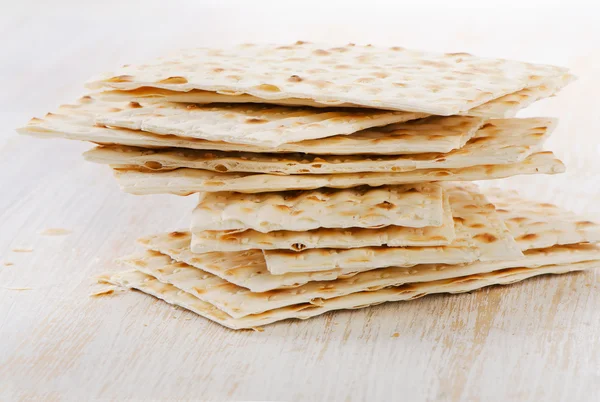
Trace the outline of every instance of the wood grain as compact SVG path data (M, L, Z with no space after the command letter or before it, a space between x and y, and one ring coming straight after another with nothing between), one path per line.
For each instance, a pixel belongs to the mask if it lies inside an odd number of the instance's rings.
M81 83L94 73L159 52L175 43L182 46L245 41L291 41L296 39L369 42L470 52L569 65L581 79L555 98L534 104L524 115L561 117L561 123L548 146L562 157L570 170L562 176L514 178L493 184L521 189L526 196L559 203L600 221L599 158L597 95L600 91L600 52L589 39L600 32L590 12L545 8L532 11L496 10L492 21L482 9L464 13L448 8L433 16L427 8L400 9L390 3L365 10L363 2L348 2L342 14L337 1L317 12L309 0L303 8L279 4L264 18L263 4L224 6L205 1L195 4L146 2L108 1L94 6L61 0L50 5L27 2L13 3L1 17L0 42L6 59L1 66L0 118L4 129L0 137L0 400L231 400L360 401L364 400L541 401L586 401L596 399L600 390L600 274L593 272L535 279L508 287L496 287L469 294L434 296L357 311L329 314L306 321L290 321L266 327L264 332L232 332L190 313L134 292L90 299L94 275L116 268L113 259L136 250L134 239L143 234L187 227L194 197L158 196L133 196L121 193L107 168L84 162L80 154L90 145L61 141L44 141L13 136L11 129L82 93ZM70 233L48 236L46 229L67 229ZM426 16L435 26L419 24ZM397 23L402 12L405 23Z

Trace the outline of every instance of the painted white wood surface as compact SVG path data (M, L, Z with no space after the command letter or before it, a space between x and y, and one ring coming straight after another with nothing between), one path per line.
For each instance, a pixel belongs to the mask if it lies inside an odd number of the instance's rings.
M600 275L594 272L536 279L508 287L497 287L470 294L432 297L357 311L331 314L307 321L292 321L266 327L264 332L234 332L138 293L91 299L92 276L114 268L113 259L135 250L134 239L145 233L186 227L194 199L171 196L137 197L120 193L107 168L83 162L80 153L90 145L61 141L44 141L14 136L13 128L82 93L81 83L92 74L172 47L246 41L338 40L464 51L567 65L581 78L558 97L535 105L523 114L559 116L562 122L548 146L565 160L570 171L562 176L514 178L496 184L522 189L525 194L566 206L600 220L599 137L600 49L593 38L600 36L594 4L585 9L548 2L538 8L489 8L464 2L432 12L427 5L408 7L390 2L205 2L111 1L87 5L72 1L46 2L4 2L0 16L1 82L0 103L0 315L0 400L298 400L356 401L367 400L460 400L591 401L600 398ZM51 236L41 234L49 228L69 229L69 235Z

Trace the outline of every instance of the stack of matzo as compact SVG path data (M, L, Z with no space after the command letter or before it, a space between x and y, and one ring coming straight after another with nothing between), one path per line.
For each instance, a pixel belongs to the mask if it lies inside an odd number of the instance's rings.
M564 171L564 165L542 146L557 122L550 118L514 118L516 112L539 99L552 96L573 79L565 68L478 57L463 53L437 54L404 49L349 45L336 47L299 42L290 46L244 45L223 49L194 49L139 65L130 65L92 80L87 87L97 91L40 119L33 119L21 132L45 138L60 137L93 142L100 145L84 154L89 161L110 165L122 189L133 194L171 193L181 195L200 193L189 230L142 237L140 241L147 251L121 260L130 270L102 276L101 281L122 288L136 289L193 311L232 329L251 328L289 318L308 318L331 310L357 308L389 301L407 300L433 293L469 291L493 284L507 284L537 275L587 269L600 264L600 226L551 205L521 200L515 194L496 191L483 194L472 181L526 174L552 174Z

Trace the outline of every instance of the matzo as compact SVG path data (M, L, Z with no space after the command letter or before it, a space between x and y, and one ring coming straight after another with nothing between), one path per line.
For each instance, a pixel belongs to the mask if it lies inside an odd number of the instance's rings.
M484 192L490 201L496 205L496 210L518 242L529 248L545 248L557 244L570 244L582 242L600 242L600 224L588 220L571 212L558 207L552 204L536 202L531 200L522 199L516 192L496 189L489 189Z
M363 291L374 291L391 286L397 286L405 284L447 279L517 267L534 268L551 264L570 264L588 261L596 261L600 264L600 246L587 244L565 246L555 246L547 249L526 251L524 258L514 261L503 261L490 263L478 262L470 264L448 265L435 264L421 265L410 268L390 267L359 273L353 277L331 281L322 281L310 282L297 288L275 290L259 293L255 293L242 287L232 284L217 276L180 262L175 262L168 256L152 251L123 258L120 261L144 273L155 277L161 282L170 284L211 304L235 318L256 314L283 307L305 303L320 305L324 299L329 299Z
M374 291L361 292L326 300L318 305L307 303L281 308L239 318L234 318L212 305L174 286L162 283L155 278L135 270L106 275L98 279L102 283L108 283L125 288L136 289L161 299L171 304L175 304L232 329L253 328L290 318L307 319L334 310L362 308L386 302L410 300L437 293L456 293L469 292L489 285L510 284L535 276L546 274L558 274L596 268L600 265L599 260L572 264L556 265L548 265L536 268L511 268L483 274L468 275L464 277L390 287Z
M298 251L314 248L349 248L383 246L395 247L418 246L442 246L451 244L456 239L452 213L448 197L444 196L444 210L442 226L417 228L398 226L387 226L378 229L360 228L320 228L308 231L279 231L264 233L252 230L241 231L205 231L193 233L191 247L193 253L202 253L216 251L240 251L252 249L272 250L285 249Z
M459 114L489 101L528 87L533 87L566 74L566 69L552 66L532 64L506 60L481 58L465 53L433 53L394 47L359 46L351 45L337 47L303 42L288 46L247 44L221 49L200 48L187 50L140 65L127 65L114 72L102 75L91 80L87 86L94 89L134 89L144 87L153 87L179 91L198 89L228 94L248 94L268 101L291 98L309 99L332 106L343 102L377 108L445 115Z
M444 181L471 181L503 178L523 174L554 174L564 172L564 165L550 152L538 152L518 163L498 165L484 165L455 169L428 169L394 173L356 173L325 175L280 175L212 172L204 170L183 168L171 171L161 172L124 169L115 169L115 176L121 188L126 192L139 195L167 193L181 195L187 195L198 192L212 192L231 191L249 193L312 189L324 187L339 188L347 188L365 185L373 186L405 184L419 182Z
M486 164L490 165L516 163L521 161L534 152L540 151L545 139L549 136L556 124L556 120L545 118L530 118L526 119L508 119L492 120L485 124L465 146L447 153L434 153L411 155L386 156L382 155L372 156L365 155L335 156L300 154L271 154L239 153L177 149L156 150L119 146L98 147L85 153L85 158L89 161L111 165L118 168L138 167L156 171L173 170L179 168L189 168L223 172L240 172L278 174L333 174L367 172L400 172L420 169L447 168L455 169Z
M232 283L249 289L254 292L262 292L279 288L296 287L311 281L327 281L351 276L357 273L356 271L339 269L319 272L293 273L281 275L273 275L268 272L262 252L255 250L240 252L195 254L190 251L191 233L173 232L144 237L139 241L145 248L169 255L173 259L214 274ZM530 239L560 239L574 243L585 242L600 242L600 225L586 223L586 230L581 230L581 225L576 222L587 222L582 217L578 217L562 209L547 214L546 218L539 217L539 211L547 206L531 212L531 201L520 198L509 192L505 194L496 192L492 199L501 205L509 199L511 200L506 207L511 216L521 219L509 219L506 223L512 237L515 237L518 247L527 254L533 246L551 247L555 245L547 241L535 244ZM546 224L528 225L536 219L545 219ZM564 224L562 220L565 217L576 224ZM526 230L530 236L526 237L518 235ZM497 212L502 217L507 212ZM545 260L544 264L553 262ZM489 264L477 262L472 264ZM556 235L559 228L560 235ZM400 268L410 270L413 268ZM576 244L574 248L581 246Z
M116 144L149 148L183 148L205 150L234 151L260 153L290 153L297 152L321 155L380 154L385 155L433 152L446 152L462 147L482 125L484 120L479 118L455 116L445 117L433 117L366 130L348 135L339 135L316 140L309 140L286 144L274 148L180 137L172 135L158 135L140 131L95 125L95 115L118 112L127 107L126 103L107 103L87 96L80 99L77 104L63 105L56 112L47 114L44 118L34 118L24 127L17 130L19 133L44 138L62 138L92 142L104 145Z
M498 118L508 118L513 117L522 109L541 99L555 95L558 91L571 82L575 80L575 76L566 73L565 75L548 80L541 85L524 89L486 103L470 110L468 114L472 116L480 116Z
M216 92L197 90L192 90L185 92L168 90L157 88L145 87L131 90L112 90L94 94L99 99L111 101L162 102L175 102L204 104L211 103L264 103L264 99L245 94L235 95L220 94ZM553 95L576 78L570 74L566 74L555 78L544 80L544 84L523 89L490 101L463 113L472 116L480 116L490 118L505 118L514 117L518 111L530 105L536 101ZM268 102L283 105L294 105L320 107L328 107L330 106L306 99L282 99L272 100ZM346 103L337 106L350 107L357 107L357 105Z
M518 259L523 255L506 227L496 214L494 205L489 203L474 185L447 184L444 188L449 197L456 234L456 238L449 246L435 247L371 247L344 249L310 249L299 252L283 250L263 250L269 272L276 275L294 272L324 271L339 268L356 271L363 271L376 268L394 266L413 266L419 264L438 263L455 264L478 261L492 261Z
M171 135L215 141L271 147L276 147L285 143L349 134L368 128L413 120L428 116L424 114L384 111L373 109L334 109L296 108L268 105L203 105L166 103L144 104L133 102L123 106L122 111L97 115L94 123L108 126L125 128L165 135Z
M313 190L259 193L250 194L229 192L201 193L196 207L193 212L190 231L195 232L206 230L242 230L251 229L264 233L278 230L299 231L321 228L378 228L391 225L411 227L441 226L443 217L442 188L438 183L420 183L394 186L370 187L366 186L343 189L322 188Z

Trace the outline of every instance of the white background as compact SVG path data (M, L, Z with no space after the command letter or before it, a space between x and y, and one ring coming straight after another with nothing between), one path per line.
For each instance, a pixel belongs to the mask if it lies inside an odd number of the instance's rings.
M597 1L251 1L0 1L0 378L0 399L63 400L150 398L290 400L428 400L592 400L600 385L599 274L531 281L508 289L494 289L470 295L431 298L274 326L261 334L234 333L180 311L172 310L135 294L101 301L87 298L92 275L114 268L112 259L135 250L134 239L143 234L186 226L194 199L168 196L136 197L121 193L105 168L82 162L79 154L90 145L61 141L43 141L15 136L13 129L81 95L86 78L125 63L134 63L172 48L244 42L293 42L297 40L393 45L516 59L569 66L580 79L554 98L538 102L521 115L560 117L560 125L547 145L565 161L569 173L547 177L537 176L512 178L495 184L518 188L526 195L560 204L600 220L600 111L600 6ZM49 227L69 228L72 235L54 238L40 236L38 232ZM32 253L15 253L20 246L34 249ZM24 286L33 290L20 292L7 289Z

